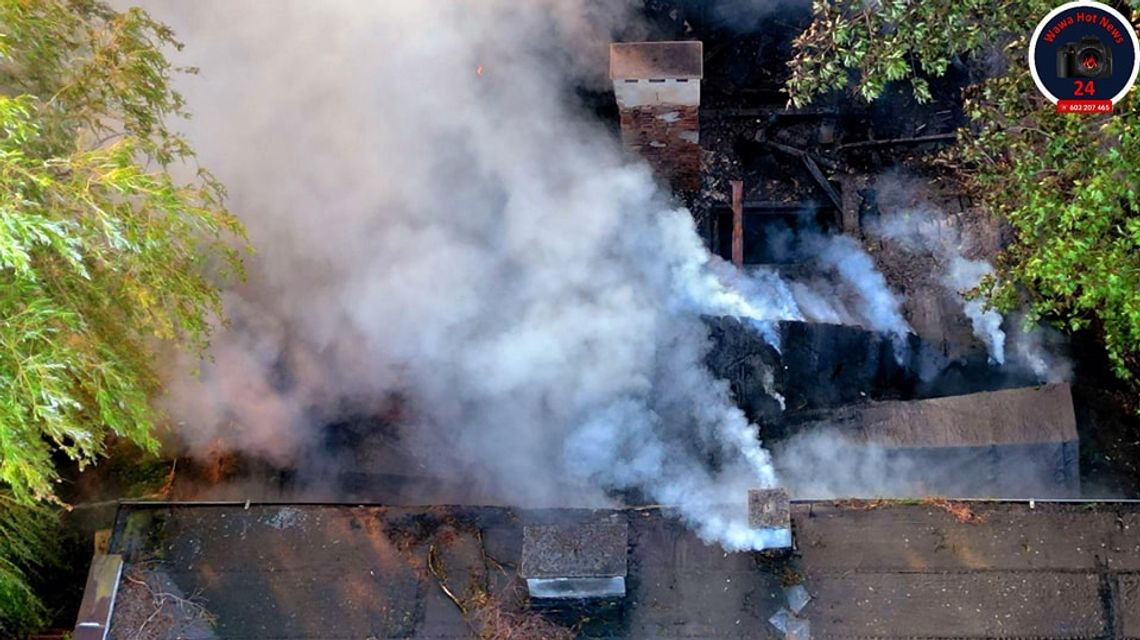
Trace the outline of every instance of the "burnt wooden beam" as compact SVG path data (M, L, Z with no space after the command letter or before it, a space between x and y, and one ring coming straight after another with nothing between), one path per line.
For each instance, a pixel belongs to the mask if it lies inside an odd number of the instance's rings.
M732 180L730 183L732 192L731 196L733 219L731 250L731 257L732 261L738 268L743 267L744 256L743 249L743 182L740 180Z
M789 109L781 107L760 107L756 108L714 108L702 110L702 117L737 118L767 118L826 117L839 115L839 111L835 109L820 108L802 109Z
M789 202L767 201L745 201L741 204L746 214L774 214L779 215L819 209L817 204L808 202Z
M819 185L834 205L837 211L842 211L842 200L840 195L828 180L809 153L802 156L802 162Z
M843 232L855 236L861 235L861 231L859 215L859 209L862 198L859 194L860 190L866 187L868 178L862 175L842 174L838 178L843 206L839 212L840 226Z
M766 141L765 144L775 149L784 153L795 157L802 158L807 156L807 152L804 150L772 141Z
M800 158L805 167L827 196L838 211L842 211L842 201L840 195L830 183L811 154L804 150L772 141L765 141L767 145L786 154Z
M919 144L946 141L954 141L957 137L957 133L950 133L946 134L937 134L933 135L864 141L839 145L836 149L844 150L875 147L914 144Z
M710 62L723 52L736 43L728 38L718 44L711 47L706 48L704 57L704 61L706 68L708 67Z
M840 171L842 165L838 162L829 158L816 154L811 154L811 156L816 163L833 171Z

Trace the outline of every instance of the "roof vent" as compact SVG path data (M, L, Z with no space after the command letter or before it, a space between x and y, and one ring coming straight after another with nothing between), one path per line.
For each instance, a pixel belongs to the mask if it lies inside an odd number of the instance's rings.
M530 597L536 599L622 598L626 592L625 580L627 572L628 525L623 522L580 525L530 526L524 528L522 555L520 573L526 580Z

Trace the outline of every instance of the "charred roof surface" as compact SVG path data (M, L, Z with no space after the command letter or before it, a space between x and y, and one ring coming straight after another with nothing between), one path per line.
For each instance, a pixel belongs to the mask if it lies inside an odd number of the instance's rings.
M668 41L663 42L613 43L610 47L610 75L612 80L641 79L700 79L703 74L703 50L702 43L698 41Z
M207 504L123 505L118 517L111 551L124 554L132 581L122 581L110 637L129 638L154 612L148 592L134 587L148 579L164 592L193 596L219 638L467 638L488 630L486 624L532 624L518 574L525 528L616 520L628 525L628 593L615 608L542 613L544 624L580 625L580 638L783 638L768 619L789 604L788 585L802 584L812 598L798 616L810 622L812 637L917 638L935 637L1060 638L1139 637L1140 629L1140 507L1134 504L929 503L920 504L874 503L792 503L792 515L799 551L784 559L749 553L730 553L701 541L669 513L658 509L528 511L505 508ZM171 612L150 619L148 637L185 637L193 622L176 618L196 609L171 605Z

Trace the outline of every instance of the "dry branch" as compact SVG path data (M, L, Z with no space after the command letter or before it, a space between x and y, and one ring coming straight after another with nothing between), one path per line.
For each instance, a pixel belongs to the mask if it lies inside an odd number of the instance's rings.
M469 592L460 597L447 584L447 570L441 563L436 542L428 546L427 559L427 569L436 580L443 592L459 609L479 640L573 640L573 631L548 620L538 613L525 609L517 610L489 593L486 588L473 582L469 587ZM483 563L493 562L502 570L501 564L486 555L480 534L476 534L483 553Z
M117 607L114 625L111 630L111 637L123 640L149 640L167 637L172 627L182 624L171 611L177 609L183 622L200 621L211 627L217 622L214 617L205 607L198 593L186 597L164 590L156 582L156 576L151 570L152 562L141 562L134 565L123 575L123 579L130 584L127 588L136 590L146 602L140 609L136 609L128 616L123 602ZM122 629L122 626L132 626L140 617L142 621L133 629Z
M968 504L961 502L956 502L941 498L928 498L923 501L923 504L939 508L953 515L958 522L968 524L979 524L984 522L986 518L983 514L975 513Z

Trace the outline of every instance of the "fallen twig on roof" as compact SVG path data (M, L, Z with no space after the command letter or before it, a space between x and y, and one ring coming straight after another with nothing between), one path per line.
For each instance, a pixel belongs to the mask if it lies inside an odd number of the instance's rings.
M931 498L924 499L923 504L939 508L946 511L955 517L959 522L969 524L979 524L985 521L985 516L974 512L967 503L960 502L956 502L948 500L944 498Z

